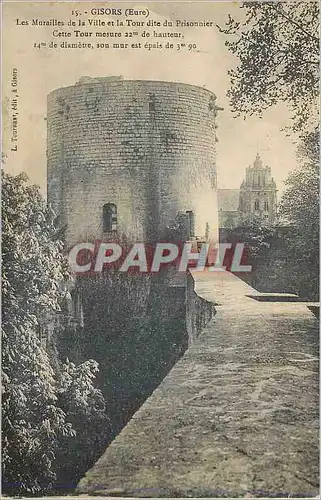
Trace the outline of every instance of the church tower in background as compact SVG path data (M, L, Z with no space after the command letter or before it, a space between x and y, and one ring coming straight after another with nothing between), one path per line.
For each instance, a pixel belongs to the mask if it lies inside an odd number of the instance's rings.
M264 166L258 153L253 164L246 168L246 174L245 179L242 183L240 189L238 213L239 211L239 221L244 220L252 216L258 216L270 223L274 223L276 219L277 207L277 191L276 184L271 174L271 167L268 166Z

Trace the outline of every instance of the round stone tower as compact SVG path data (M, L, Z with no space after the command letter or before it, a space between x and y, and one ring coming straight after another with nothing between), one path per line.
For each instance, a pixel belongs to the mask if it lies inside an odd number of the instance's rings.
M76 85L55 90L48 95L48 150L48 200L65 228L66 242L70 245L78 242L104 238L116 233L125 235L131 241L155 241L181 216L187 217L190 223L190 238L218 241L218 225L216 171L216 117L218 109L215 95L206 89L187 84L157 81L123 80L119 77L105 78L94 78L84 77Z

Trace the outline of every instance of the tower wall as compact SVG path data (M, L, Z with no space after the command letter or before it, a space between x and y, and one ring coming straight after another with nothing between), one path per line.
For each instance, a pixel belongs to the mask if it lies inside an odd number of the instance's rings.
M195 218L195 236L202 238L206 235L217 242L218 236L217 191L216 182L216 115L215 96L208 90L187 84L152 81L130 81L99 78L85 79L76 85L55 90L48 97L48 200L66 228L66 240L69 245L80 241L103 238L103 205L107 203L117 204L117 219L119 231L133 240L147 240L159 237L164 229L173 222L178 212L193 211Z

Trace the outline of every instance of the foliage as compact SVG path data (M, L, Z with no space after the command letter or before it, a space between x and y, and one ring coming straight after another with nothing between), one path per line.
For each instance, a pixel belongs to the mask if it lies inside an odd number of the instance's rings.
M191 239L191 222L187 212L179 212L176 216L174 220L167 225L164 230L162 236L165 241L174 243L178 245L186 242L186 241Z
M295 293L307 300L317 300L319 295L319 184L320 180L318 163L319 153L319 135L317 130L306 135L298 151L301 166L290 174L286 181L286 189L281 199L279 207L279 224L275 227L267 226L259 219L254 217L243 220L242 224L229 233L229 241L233 243L240 241L244 242L248 250L247 263L252 265L252 274L244 277L253 286L262 292L284 292Z
M275 236L275 231L274 227L262 218L254 215L250 215L243 219L236 228L229 232L229 241L233 244L241 242L245 243L245 249L247 256L247 261L246 263L256 267L258 260L264 258L271 245L271 239Z
M34 493L49 490L55 478L55 454L60 436L71 436L75 434L70 423L66 422L66 414L58 407L54 374L46 351L42 348L38 339L32 330L27 330L13 326L3 337L3 368L4 372L3 381L4 390L2 408L2 434L3 449L2 456L4 488L7 493Z
M76 481L91 467L101 451L105 436L106 441L110 431L108 418L106 414L106 405L102 392L93 385L99 370L97 361L91 360L85 361L78 366L68 360L63 366L58 378L58 397L59 405L68 416L73 428L76 432L77 439L73 439L70 435L66 435L60 441L60 445L57 454L57 462L59 463L58 480L60 487Z
M40 317L52 311L58 311L61 292L60 286L65 280L64 268L60 244L54 241L53 232L52 215L42 199L38 189L34 186L28 186L27 177L23 174L15 177L4 174L2 186L3 262L3 310L2 321L3 331L2 360L4 389L3 402L3 476L10 490L32 492L48 487L54 478L53 461L59 435L72 433L70 424L66 423L65 413L55 405L57 401L54 374L48 355L38 339L37 331L40 325Z
M280 216L289 223L291 230L291 236L286 241L287 258L292 264L292 275L297 276L301 293L310 298L318 297L319 279L319 225L320 197L319 188L320 184L319 163L319 134L317 130L307 135L299 151L301 162L300 167L291 173L286 181L286 189L282 197L279 208Z
M233 110L239 114L259 113L280 101L285 102L292 111L293 129L297 131L307 130L313 116L313 123L319 120L315 111L318 105L319 87L319 9L318 2L310 1L299 1L295 2L285 1L246 1L240 6L244 13L243 20L239 21L230 17L224 28L217 28L228 37L225 43L228 48L238 59L238 67L229 71L231 87L228 93Z
M300 231L304 233L305 243L313 242L314 245L318 236L319 214L319 167L318 160L319 156L318 149L318 136L314 133L307 136L306 140L300 149L301 163L300 167L292 172L285 181L286 189L282 197L279 209L281 215L286 219Z
M286 182L286 190L282 198L279 209L280 221L288 224L288 229L282 233L277 232L273 247L266 256L265 262L260 264L257 273L261 273L261 279L269 281L271 287L286 288L308 299L314 299L318 296L319 216L319 132L316 128L318 122L319 72L319 2L289 1L245 1L241 6L243 15L239 21L230 17L224 28L219 28L227 37L226 46L237 58L237 67L229 71L231 79L231 87L228 93L233 112L246 115L256 113L260 115L265 110L281 101L291 109L293 131L298 132L302 143L298 152L300 168L291 173Z
M60 300L66 294L67 264L62 253L62 243L55 238L54 217L52 212L47 208L38 188L27 184L27 176L23 174L14 177L4 173L2 187L2 215L3 235L2 239L3 253L3 297L5 305L3 317L3 328L10 328L13 323L24 328L36 328L39 324L39 316L45 317L47 313L60 310Z
M54 216L42 198L38 187L28 185L27 178L24 174L13 176L3 173L2 194L3 299L2 332L3 406L2 421L2 432L3 442L2 457L4 488L7 493L35 494L44 492L52 487L59 467L56 457L62 442L75 440L76 428L74 421L75 411L86 416L90 408L92 417L96 410L97 400L103 398L94 388L92 383L97 371L97 365L91 361L73 369L70 373L71 387L61 382L64 376L56 373L53 362L40 338L41 330L52 316L61 310L61 303L67 295L66 287L69 279L66 262L62 252L62 243L57 239L53 220ZM62 405L62 399L68 397L70 406ZM62 366L62 374L66 372L68 365Z

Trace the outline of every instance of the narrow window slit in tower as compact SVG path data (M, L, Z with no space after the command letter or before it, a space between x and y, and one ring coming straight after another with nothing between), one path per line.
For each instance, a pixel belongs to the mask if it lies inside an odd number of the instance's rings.
M103 206L103 231L106 232L117 231L117 206L112 203L108 203Z
M149 97L149 111L154 113L156 111L155 100L155 95L153 94L152 93Z

